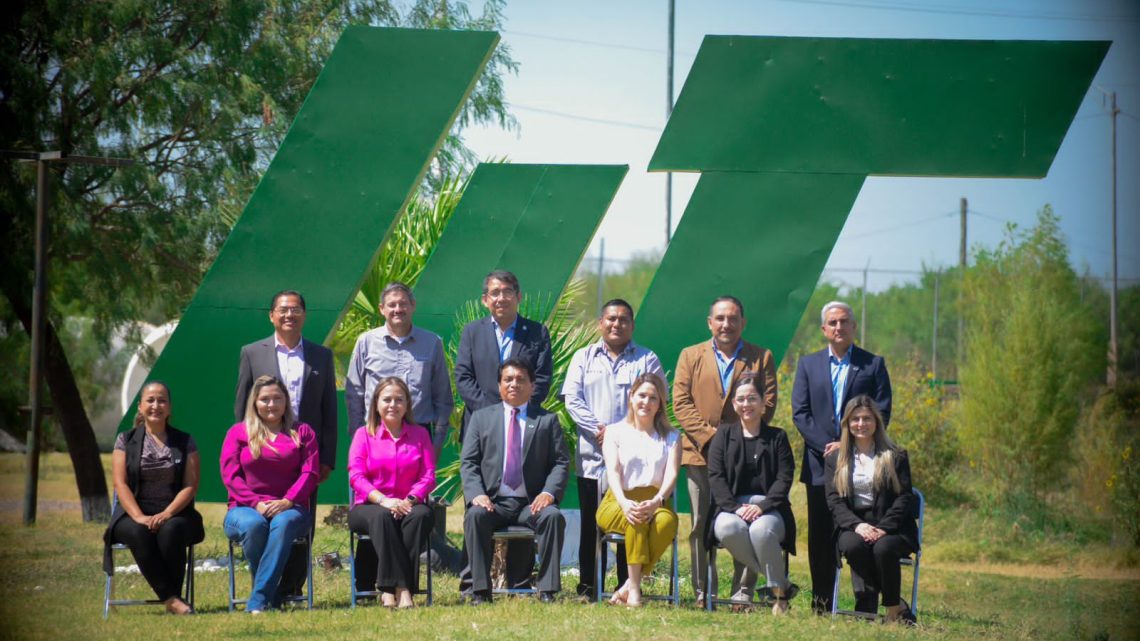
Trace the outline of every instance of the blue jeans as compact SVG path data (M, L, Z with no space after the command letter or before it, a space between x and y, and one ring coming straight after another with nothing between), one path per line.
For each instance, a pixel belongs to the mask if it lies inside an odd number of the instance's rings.
M281 576L291 551L293 541L307 532L309 527L308 511L296 506L278 514L271 519L266 519L253 508L240 506L228 510L224 520L224 532L229 539L241 544L252 574L252 590L246 605L246 611L262 610L278 606L277 591Z

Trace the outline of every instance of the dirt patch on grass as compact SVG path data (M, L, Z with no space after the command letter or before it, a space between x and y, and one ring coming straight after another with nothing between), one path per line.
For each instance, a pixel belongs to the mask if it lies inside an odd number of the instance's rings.
M1055 579L1076 578L1110 580L1140 580L1140 569L1090 565L1085 563L1044 565L1024 564L941 562L927 562L922 563L924 568L962 572L991 574L1023 578Z

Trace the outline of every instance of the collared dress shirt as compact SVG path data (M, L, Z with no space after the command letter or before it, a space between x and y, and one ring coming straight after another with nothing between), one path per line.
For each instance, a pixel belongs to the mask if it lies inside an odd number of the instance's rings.
M616 359L612 359L603 340L575 352L567 369L566 378L561 392L568 412L578 428L579 440L575 455L578 476L597 480L603 478L605 473L602 449L597 442L598 426L614 424L625 419L628 411L628 398L634 380L644 373L657 374L668 384L664 370L657 356L650 350L631 341Z
M435 452L427 430L417 425L403 423L400 438L394 438L386 426L381 421L375 436L369 435L367 426L360 427L355 433L348 454L348 474L356 505L367 503L369 494L373 491L380 491L384 496L400 500L412 495L424 503L435 486Z
M446 435L454 403L450 379L441 339L432 332L413 326L412 330L402 341L390 334L385 325L359 335L353 352L345 379L345 394L350 430L367 424L369 405L377 383L385 377L394 376L405 380L411 391L412 414L417 424L423 425L434 424L436 434Z
M288 392L294 418L299 418L304 374L304 359L303 340L298 341L296 347L290 348L279 340L275 333L274 341L279 373Z
M722 387L721 386L722 398L731 392L728 387L733 375L733 367L744 345L744 340L739 340L736 348L731 358L726 359L719 349L718 349L714 340L712 343L713 352L716 358L717 365Z
M828 350L830 371L832 387L836 436L839 436L843 407L845 402L844 393L846 386L846 382L851 363L851 349L849 348L842 359L837 358L829 345Z
M491 316L489 320L494 329L499 348L499 362L501 363L509 358L514 339L518 319L517 314L515 320L504 331L500 326L498 322Z

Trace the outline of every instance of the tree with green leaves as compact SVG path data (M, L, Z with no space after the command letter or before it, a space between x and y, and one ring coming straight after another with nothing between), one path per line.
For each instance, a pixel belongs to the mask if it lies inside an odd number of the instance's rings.
M111 333L141 318L166 319L178 316L229 231L223 212L240 210L284 136L344 26L355 24L448 29L500 29L504 0L487 0L475 16L465 2L449 0L285 0L269 3L253 0L103 0L14 1L0 11L0 150L60 150L63 154L127 157L137 164L124 168L57 164L51 170L50 291L44 367L52 406L73 462L85 520L109 515L106 487L93 432L61 334L62 319L75 315L91 318L95 340L106 347ZM7 300L5 326L31 328L34 167L4 160L0 167L0 291ZM429 173L429 183L472 162L458 133L474 122L516 127L503 102L502 75L517 69L506 46L495 51Z
M1046 205L1033 228L1023 231L1011 226L1004 241L995 249L976 252L976 266L968 270L963 284L966 327L965 360L960 368L961 392L960 436L972 466L980 470L987 485L1007 501L1037 499L1067 479L1062 464L1070 461L1075 426L1084 403L1089 400L1091 386L1104 370L1104 346L1097 341L1097 322L1088 307L1081 304L1079 279L1070 265L1055 213Z

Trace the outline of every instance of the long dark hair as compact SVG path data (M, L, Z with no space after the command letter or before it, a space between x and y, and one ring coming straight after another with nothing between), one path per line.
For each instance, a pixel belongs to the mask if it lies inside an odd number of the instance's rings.
M168 403L172 402L169 386L164 381L156 380L151 380L144 383L139 392L139 403L142 403L142 398L148 388L158 386L163 388L166 394ZM138 406L136 404L136 413L133 419L133 427L137 428L145 424L145 418L141 411L138 410ZM165 422L167 428L171 428L169 414Z

